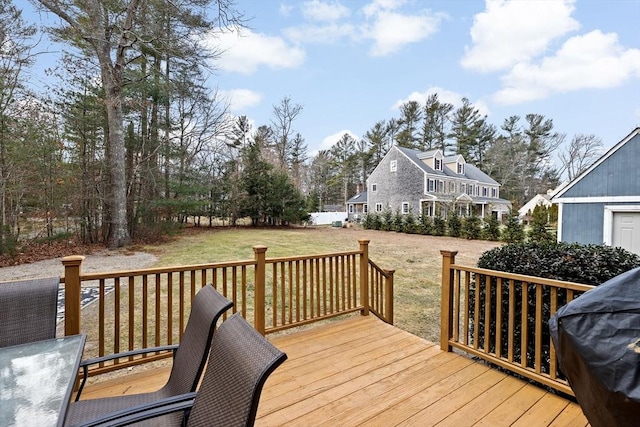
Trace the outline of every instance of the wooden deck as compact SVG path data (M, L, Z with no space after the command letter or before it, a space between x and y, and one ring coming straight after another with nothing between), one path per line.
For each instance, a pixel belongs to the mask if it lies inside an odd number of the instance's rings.
M464 356L444 352L436 345L381 321L374 316L357 316L270 339L276 346L287 353L289 358L268 380L262 393L256 426L397 426L528 426L587 426L588 422L577 404L505 374ZM82 398L141 392L159 388L167 378L169 368L162 368L88 385Z

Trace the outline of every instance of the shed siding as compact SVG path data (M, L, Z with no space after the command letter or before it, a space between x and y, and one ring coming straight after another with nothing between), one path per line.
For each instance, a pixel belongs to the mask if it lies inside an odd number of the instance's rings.
M562 241L571 243L592 244L604 244L603 235L604 203L582 204L569 204L565 203L563 206L562 219L563 228L562 229Z
M619 149L563 194L561 198L582 197L623 196L636 196L640 195L640 168L638 164L640 160L640 133L630 140Z
M389 152L368 178L368 205L369 212L375 212L375 207L377 203L383 203L383 210L388 208L394 212L400 210L403 202L409 202L411 211L417 215L420 211L419 203L415 196L424 194L424 172L421 170L402 153L394 147ZM392 160L397 160L397 172L390 172L390 164ZM377 191L373 191L372 185L377 183Z
M605 206L611 205L611 203L565 203L563 206L563 218L562 241L571 243L574 242L585 244L604 244L604 239L603 235ZM616 206L634 206L638 203L615 203Z

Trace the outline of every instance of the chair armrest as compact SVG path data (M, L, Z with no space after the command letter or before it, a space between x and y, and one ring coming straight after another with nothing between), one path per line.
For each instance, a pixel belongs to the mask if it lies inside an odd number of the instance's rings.
M82 427L92 427L107 426L112 427L119 426L123 426L175 412L188 410L193 406L196 392L188 393L169 397L155 401L114 412L89 421L80 425Z
M89 366L107 361L133 356L155 352L168 351L173 351L173 355L175 358L175 354L178 348L178 344L172 344L174 345L169 345L145 348L118 353L85 360L80 362L80 368L82 368L83 377L74 401L78 401L86 382L88 375L88 368Z

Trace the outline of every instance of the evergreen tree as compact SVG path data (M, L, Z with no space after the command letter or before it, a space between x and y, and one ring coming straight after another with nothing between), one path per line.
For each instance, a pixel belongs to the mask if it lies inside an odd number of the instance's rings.
M500 228L500 224L498 220L495 216L491 215L485 220L485 225L482 231L483 237L488 240L495 241L500 240L501 234Z
M449 128L450 120L450 114L453 109L453 105L448 103L441 103L438 98L438 94L436 93L429 96L424 106L424 116L422 127L419 134L420 142L419 149L425 151L433 149L441 149L446 156L451 151L451 145L448 139L450 132Z
M400 108L401 117L398 121L399 129L396 136L396 140L399 146L409 148L419 148L419 139L418 132L422 119L423 111L420 105L417 101L410 101L403 104Z
M481 227L481 219L472 210L472 214L464 218L462 226L463 230L462 231L463 236L467 239L476 240L480 238L482 228Z
M432 234L432 235L439 236L444 236L446 232L446 222L438 213L433 219L433 223L431 228Z
M449 236L454 237L460 237L461 233L462 222L461 221L456 209L452 209L450 213L447 218L447 227Z
M524 241L525 236L523 227L519 220L517 215L510 214L508 218L506 226L502 235L503 240L508 243L516 243Z

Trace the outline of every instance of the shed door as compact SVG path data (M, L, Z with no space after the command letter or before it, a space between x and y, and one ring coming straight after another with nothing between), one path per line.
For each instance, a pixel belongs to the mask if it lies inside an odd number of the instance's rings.
M640 212L613 212L613 233L612 246L617 247L621 247L637 254L640 254Z

